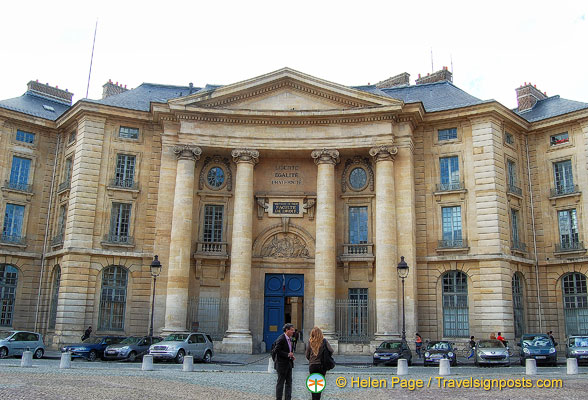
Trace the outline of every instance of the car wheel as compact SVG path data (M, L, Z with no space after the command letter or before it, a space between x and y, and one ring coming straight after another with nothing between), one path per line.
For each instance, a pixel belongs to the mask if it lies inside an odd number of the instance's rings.
M407 366L412 366L412 359L409 359L407 363L409 365Z
M183 364L184 360L185 352L184 350L180 349L177 354L175 358L176 363L181 364Z
M205 356L204 354L203 361L206 363L210 363L212 358L212 355L210 351L206 351Z
M92 362L96 360L97 356L97 352L95 350L91 350L88 356L88 361L90 361Z
M525 366L525 359L521 357L520 360L520 364L521 366Z
M7 357L8 353L8 349L4 347L0 348L0 358L4 358Z
M137 357L137 355L135 351L131 351L131 352L128 357L128 360L131 362L135 362Z
M457 360L453 360L451 363L451 366L455 367L456 365L457 367Z
M43 349L38 349L34 352L33 357L36 359L40 359L42 358L44 353Z

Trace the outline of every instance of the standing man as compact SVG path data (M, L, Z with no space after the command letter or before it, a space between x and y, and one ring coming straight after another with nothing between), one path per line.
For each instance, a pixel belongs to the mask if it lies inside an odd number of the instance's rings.
M275 349L276 355L275 366L278 376L276 387L276 400L282 400L285 383L285 400L291 400L292 390L292 369L294 366L294 359L292 337L295 331L293 324L288 323L283 326L283 334L279 336L275 343Z
M92 327L90 325L85 331L81 339L83 341L88 338L90 337L92 331Z

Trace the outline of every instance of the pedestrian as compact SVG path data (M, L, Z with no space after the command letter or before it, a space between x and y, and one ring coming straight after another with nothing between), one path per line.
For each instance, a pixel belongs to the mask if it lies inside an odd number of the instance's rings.
M323 333L320 328L315 326L311 331L310 336L309 343L306 349L306 357L309 362L309 374L318 373L326 377L327 368L323 364L323 351L329 351L332 355L333 349L329 343L324 337ZM311 393L313 400L321 399L321 393Z
M497 339L496 338L496 337L495 333L491 333L490 335L490 339L493 340Z
M292 337L295 331L293 324L287 322L283 327L283 334L278 337L275 342L275 349L276 355L275 366L278 376L276 387L276 400L281 400L285 390L285 400L291 400L292 394L292 371L295 359L293 349Z
M423 342L422 339L421 335L418 333L416 333L415 344L415 350L419 358L422 358L421 351Z
M500 341L506 346L507 344L506 339L502 336L501 332L498 332L498 334L496 338L496 339Z
M556 347L558 344L555 340L553 336L553 332L550 330L548 333L548 335L554 347Z
M297 344L299 341L299 332L296 328L295 331L292 337L293 349L294 353L296 350Z
M474 355L476 344L474 336L471 336L470 339L469 343L470 347L470 352L467 358L468 359L472 358Z
M92 327L90 325L85 331L81 339L83 341L88 338L90 337L92 331Z

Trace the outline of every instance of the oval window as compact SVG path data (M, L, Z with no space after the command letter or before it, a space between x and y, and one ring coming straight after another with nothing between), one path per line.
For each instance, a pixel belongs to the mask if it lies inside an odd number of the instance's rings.
M209 171L207 175L207 184L213 188L220 188L223 184L225 179L225 175L223 169L219 167L214 167L209 170Z
M350 186L355 190L360 190L364 188L366 186L367 182L367 175L366 171L362 168L358 167L358 168L353 169L350 174L349 177Z

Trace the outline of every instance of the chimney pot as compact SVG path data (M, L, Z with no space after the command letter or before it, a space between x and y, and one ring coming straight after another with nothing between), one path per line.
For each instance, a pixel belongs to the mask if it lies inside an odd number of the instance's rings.
M426 84L438 82L453 82L453 73L448 70L447 66L443 66L441 70L436 71L432 73L428 73L423 78L419 73L419 78L415 82L416 85Z
M27 83L27 90L32 92L43 97L69 105L71 105L72 101L73 94L68 92L67 90L60 89L57 85L54 87L50 86L48 83L44 84L38 82L38 80L34 81L32 80Z

